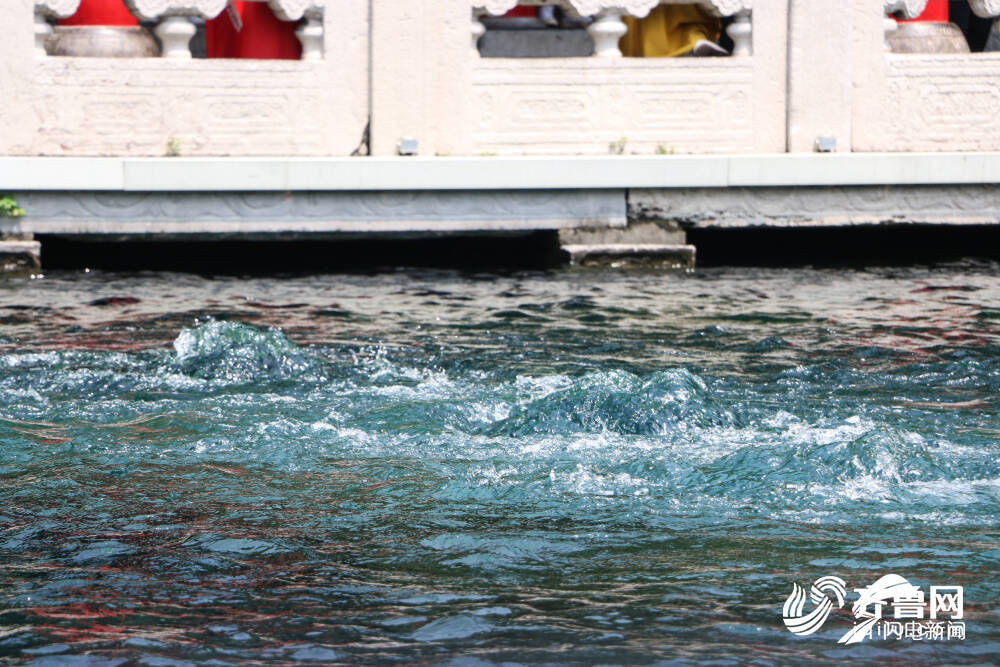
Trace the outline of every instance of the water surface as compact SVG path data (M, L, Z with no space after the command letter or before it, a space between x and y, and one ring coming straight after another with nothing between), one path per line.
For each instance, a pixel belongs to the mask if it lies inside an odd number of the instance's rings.
M1000 282L997 264L960 264L930 268L850 270L706 270L690 275L584 272L483 275L434 272L258 279L210 279L178 274L67 273L0 285L0 661L62 664L299 662L404 663L672 663L772 664L887 660L917 664L1000 662L1000 418ZM872 642L846 649L835 641L853 625L848 608L837 611L818 635L799 639L784 629L779 612L792 587L832 573L859 588L892 571L919 585L963 584L968 638L963 642Z

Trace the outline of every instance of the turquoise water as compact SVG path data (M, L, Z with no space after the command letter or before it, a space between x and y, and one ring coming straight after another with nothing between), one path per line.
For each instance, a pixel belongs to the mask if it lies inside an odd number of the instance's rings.
M931 268L850 270L705 270L691 275L579 272L495 275L424 272L237 280L161 274L66 273L0 287L0 661L48 664L315 662L384 663L761 664L865 662L994 664L1000 661L1000 278L996 264L961 264ZM815 636L795 637L784 628L780 610L793 585L836 574L856 589L892 572L920 585L965 585L966 641L871 641L848 648L836 642L854 623L847 604Z

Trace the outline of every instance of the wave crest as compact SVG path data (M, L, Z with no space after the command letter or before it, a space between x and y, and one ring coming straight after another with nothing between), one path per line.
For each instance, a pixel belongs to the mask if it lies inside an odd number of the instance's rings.
M576 379L568 386L516 407L508 417L491 425L486 431L488 435L522 436L532 434L556 434L605 431L635 435L660 435L694 426L708 426L730 424L734 416L713 406L707 386L701 378L683 368L655 373L644 378L624 371L593 372Z
M196 378L241 383L263 380L283 380L302 379L321 375L320 363L294 344L277 328L262 330L245 324L225 321L212 321L191 329L184 329L173 343L177 361L183 373Z

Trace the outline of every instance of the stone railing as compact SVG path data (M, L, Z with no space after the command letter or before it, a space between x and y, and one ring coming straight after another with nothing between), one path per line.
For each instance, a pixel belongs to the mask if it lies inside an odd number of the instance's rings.
M598 57L622 57L617 43L627 33L627 27L622 18L627 15L639 18L646 16L655 6L662 4L697 4L715 16L734 16L734 21L727 30L734 43L733 56L748 56L752 54L752 0L473 0L472 46L475 50L479 38L485 33L485 27L479 18L484 15L501 15L519 5L558 5L574 17L593 17L593 21L586 29L595 42L594 55Z
M208 20L217 16L226 8L227 0L124 0L129 11L140 20L157 23L154 30L162 45L162 58L192 58L189 44L196 31L189 18L198 17ZM323 20L326 0L250 0L267 3L280 20L294 22L303 21L295 32L302 45L302 60L322 59L324 35ZM46 55L45 44L52 31L49 21L68 17L75 13L81 0L35 0L35 54L42 56Z
M379 132L390 130L399 136L413 136L440 152L493 155L728 153L784 151L785 143L784 123L788 12L785 0L470 0L473 51L460 67L450 66L447 74L456 78L448 113L456 114L455 124L421 127L417 112L393 114L392 121L373 124ZM483 17L501 15L518 5L559 5L570 18L592 18L587 29L594 42L593 57L537 58L479 58L476 41L484 32ZM696 5L715 17L734 17L727 29L734 42L733 58L623 58L618 43L628 30L624 17L643 18L660 5ZM376 153L388 154L393 146L376 138ZM409 95L423 94L416 85ZM450 129L462 125L463 134Z
M131 12L162 38L164 57L86 57L56 56L63 46L49 35L72 35L80 30L49 25L76 12L81 0L1 0L0 25L11 28L0 42L0 98L4 98L4 131L0 132L0 155L121 156L315 156L348 155L364 147L370 108L370 0L266 0L270 11L303 41L302 60L190 57L188 42L200 19L216 16L225 22L225 0L129 0ZM468 20L461 22L461 46L465 48ZM324 10L336 6L336 15ZM380 5L398 0L377 0Z
M43 53L51 21L74 14L80 0L5 0L0 3L0 25L23 26L0 41L1 83L7 131L0 134L0 155L161 155L172 153L203 156L396 154L402 138L422 156L447 155L746 153L808 152L836 141L837 151L1000 151L1000 54L885 53L887 14L920 15L926 0L843 0L836 11L818 0L397 0L338 0L336 16L323 16L327 0L265 0L282 20L299 20L305 61L189 60L190 18L215 16L225 8L224 0L128 0L133 13L152 23L165 44L165 58L35 58L27 26L35 16L34 51ZM477 17L502 14L516 4L557 4L573 16L596 17L591 28L600 58L481 58L470 52L470 18L473 37L483 28ZM620 58L617 48L624 16L643 17L659 4L698 4L715 15L736 17L730 29L739 58ZM969 0L979 16L1000 16L1000 0Z
M851 67L842 76L842 87L847 93L843 104L823 107L842 119L842 136L850 135L851 150L860 152L877 151L1000 151L1000 88L995 84L1000 78L1000 53L892 53L887 41L897 24L890 14L910 18L920 16L927 4L926 0L885 0L879 8L870 0L853 0L855 9L852 23L844 28L842 42L852 53ZM1000 15L1000 0L970 0L971 9L983 19Z
M928 0L883 0L885 15L883 22L885 33L885 51L891 51L890 38L897 29L897 23L890 15L898 12L908 19L916 18L925 10ZM990 18L1000 16L1000 0L969 0L970 7L977 16L984 18Z

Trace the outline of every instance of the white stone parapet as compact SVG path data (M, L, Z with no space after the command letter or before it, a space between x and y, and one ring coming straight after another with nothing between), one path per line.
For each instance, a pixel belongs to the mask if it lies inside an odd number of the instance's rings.
M42 57L52 22L73 14L79 0L8 0L0 3L0 25L15 26L0 44L0 96L6 101L0 155L123 156L343 156L370 151L377 156L395 155L401 138L411 138L420 156L624 155L813 152L818 137L833 138L839 152L1000 151L1000 54L886 54L884 34L897 26L889 11L917 17L927 0L845 0L836 7L810 0L668 0L668 4L697 4L714 14L734 17L728 31L735 44L733 58L619 58L617 46L627 16L642 17L663 0L338 0L336 15L326 16L326 0L264 0L281 20L298 21L296 33L303 45L302 61L189 58L190 18L212 16L223 10L225 0L128 0L134 14L156 22L166 58L100 58ZM521 4L558 4L572 15L589 15L598 58L480 58L473 47L484 29L479 17ZM974 12L985 17L1000 14L1000 0L969 0Z

